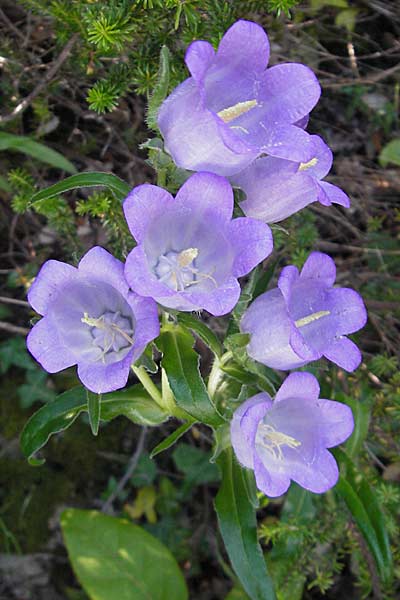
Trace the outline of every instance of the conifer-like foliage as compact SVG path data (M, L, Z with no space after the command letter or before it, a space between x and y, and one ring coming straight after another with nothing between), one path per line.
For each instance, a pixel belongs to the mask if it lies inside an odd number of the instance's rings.
M87 0L77 0L73 2L38 0L20 0L24 6L37 14L50 17L59 43L65 42L76 32L80 37L71 61L79 70L81 77L86 79L88 87L87 99L90 109L99 113L109 112L116 108L119 100L131 88L140 94L149 95L156 80L160 46L167 45L174 56L171 68L171 88L184 78L184 68L182 64L182 55L185 47L194 39L207 39L217 46L223 32L238 18L251 18L253 14L284 13L289 16L292 8L298 0L252 0L244 2L237 0L230 1L206 0L117 0L94 2Z

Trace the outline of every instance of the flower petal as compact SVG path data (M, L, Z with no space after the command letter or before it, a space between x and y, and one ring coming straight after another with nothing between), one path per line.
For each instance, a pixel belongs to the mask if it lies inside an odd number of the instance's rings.
M211 65L215 58L215 52L211 44L208 42L202 40L200 41L194 41L188 48L185 55L185 62L192 76L196 82L201 82L204 78L208 69Z
M124 359L118 362L106 365L99 363L92 364L82 363L78 364L78 377L86 388L95 393L105 393L117 390L122 388L126 385L129 375L132 358L132 351L130 351Z
M191 211L201 218L205 213L214 214L217 219L221 218L228 222L232 217L234 202L233 191L229 182L224 178L218 175L211 173L200 172L193 175L185 182L176 195L176 203L182 205L187 209Z
M326 176L329 172L331 168L333 160L332 152L326 143L322 139L320 136L315 135L311 136L314 149L313 156L308 165L304 164L300 167L303 171L319 180Z
M81 260L78 266L79 273L90 279L93 278L104 282L115 287L125 298L129 290L124 274L124 266L122 262L114 257L102 247L97 246L90 249Z
M297 212L318 199L319 186L311 176L301 172L297 173L298 163L268 156L260 158L255 161L246 169L237 175L233 176L232 180L244 190L247 199L241 202L241 207L246 216L253 217L268 223L278 222Z
M50 303L55 295L59 293L63 285L70 281L78 276L78 270L74 267L66 263L55 260L48 260L43 265L30 288L28 295L28 300L35 311L42 315L46 314Z
M55 327L51 323L47 317L44 317L35 325L29 333L27 339L27 346L29 351L47 372L51 373L55 373L74 365L77 361L73 353L63 345Z
M124 201L123 208L126 220L130 231L138 243L142 242L150 224L161 215L162 215L167 207L173 202L173 198L169 192L157 186L148 184L144 184L134 188Z
M296 372L289 375L282 384L275 397L275 402L279 402L291 398L298 398L310 400L318 400L319 396L320 388L318 381L315 376L310 373L304 372Z
M312 252L305 262L300 275L301 279L312 279L323 282L326 286L330 286L334 285L336 277L336 267L334 262L331 257L326 254L318 252Z
M328 296L332 318L335 319L337 335L345 335L356 332L366 324L367 318L367 312L363 301L361 297L355 290L348 288L334 288L329 291Z
M323 448L321 448L314 458L312 462L305 460L292 461L287 465L290 478L304 488L314 493L323 493L330 489L337 483L339 472L337 464L330 452Z
M201 308L205 309L214 316L221 316L226 314L232 310L239 300L241 289L239 284L236 278L230 277L226 282L210 292L193 292L187 293L187 298L193 303L191 309L180 309L183 310L197 310Z
M317 79L312 70L302 64L296 63L287 63L274 66L268 69L264 74L261 86L260 96L263 97L264 104L268 106L268 115L270 122L285 123L283 122L295 123L310 112L318 102L321 93L321 89Z
M255 72L264 70L267 66L269 58L269 44L268 37L263 28L256 23L244 20L239 20L230 27L223 37L219 45L217 53L217 62L224 66L228 65L231 69L235 68L247 71L250 69Z
M236 253L232 272L235 277L240 277L245 275L251 271L254 267L265 259L272 252L273 244L272 232L267 225L258 220L245 217L235 219L230 223L228 236Z
M334 447L342 443L350 437L354 428L354 420L350 407L340 402L323 399L318 400L318 433L321 437L322 442L326 448Z
M247 351L250 357L272 368L281 369L290 369L304 363L293 350L290 344L290 335L293 327L292 322L287 312L285 302L280 290L273 289L258 297L249 307L243 315L240 325L241 332L250 334L250 341L247 347Z
M283 268L279 277L278 282L278 287L287 303L290 299L291 290L293 286L299 278L299 272L296 266L290 265Z
M155 298L167 296L173 296L177 294L166 285L158 280L156 276L150 270L147 258L143 246L141 245L133 249L128 255L126 260L124 272L128 283L132 290L141 296Z
M127 300L133 311L136 323L135 324L135 328L132 363L137 360L149 342L155 339L159 334L160 328L157 305L153 299L141 297L134 293L130 293Z
M272 405L272 400L268 394L264 393L260 393L247 400L234 412L230 428L232 445L239 462L246 467L253 468L253 458L255 441L258 425Z
M273 471L265 467L256 451L254 457L254 469L257 487L268 497L278 497L284 494L290 486L290 479L285 472Z
M308 133L294 125L273 125L261 123L259 130L259 137L257 140L254 135L251 141L258 146L259 152L264 152L275 157L298 162L305 163L311 160L313 156L313 144L312 137Z
M329 344L328 348L324 350L324 356L342 368L349 372L353 372L360 364L362 360L362 356L360 351L356 344L344 336L334 340Z
M328 199L330 203L338 204L346 208L350 208L350 199L345 193L345 192L338 187L322 180L319 185L325 194ZM321 204L322 203L320 199Z
M221 120L205 107L202 95L194 80L190 78L184 82L165 100L160 109L158 119L159 128L165 140L165 148L172 156L177 166L194 171L208 171L227 176L237 173L251 163L257 157L257 150L250 151L245 154L237 154L226 146L221 137L220 128ZM238 140L241 151L243 144Z

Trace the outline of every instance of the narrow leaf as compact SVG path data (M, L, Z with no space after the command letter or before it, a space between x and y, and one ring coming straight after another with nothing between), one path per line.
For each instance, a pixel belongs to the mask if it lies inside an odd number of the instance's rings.
M130 188L125 182L115 175L109 173L95 172L77 174L73 175L49 187L34 194L29 204L30 207L36 202L48 199L70 190L88 187L107 187L121 201L128 195Z
M88 403L85 388L78 386L61 394L54 401L47 404L37 411L29 420L22 431L20 443L22 451L30 463L35 466L43 464L44 460L34 459L34 454L44 446L52 435L70 427L82 411L87 411ZM121 392L114 392L102 395L101 408L101 419L106 421L122 415L134 422L143 425L157 425L167 420L169 415L163 412L161 408L150 398L141 385L136 385Z
M72 566L83 588L92 600L187 600L188 592L184 578L175 559L166 546L144 529L125 520L116 518L94 511L68 509L61 514L61 524L64 538Z
M163 46L160 53L160 58L159 69L157 77L157 82L148 103L147 123L149 127L155 131L158 131L157 118L160 105L166 97L168 92L170 68L169 66L170 58L170 54L167 47Z
M244 589L252 600L273 600L275 596L271 579L268 574L262 551L257 538L257 525L255 509L249 501L243 468L235 461L230 448L219 455L217 462L222 472L222 484L215 500L215 504L220 530L232 565Z
M65 171L72 174L76 173L77 170L71 162L58 152L50 148L27 137L4 132L0 132L0 150L9 150L21 152L47 164Z
M194 424L194 422L188 422L184 423L171 434L160 443L152 450L150 454L150 458L154 458L157 455L166 450L172 446L188 431L189 431Z
M198 420L213 427L223 422L222 418L217 412L208 394L199 370L199 356L193 349L194 340L191 334L180 326L170 326L164 328L156 343L163 354L161 363L166 372L169 384L178 406Z
M95 394L91 392L87 391L87 408L89 417L89 421L90 425L93 435L97 436L100 422L101 400L102 394Z
M190 314L188 313L179 313L177 318L179 323L195 332L212 351L218 358L222 355L223 351L222 345L213 331L204 323Z

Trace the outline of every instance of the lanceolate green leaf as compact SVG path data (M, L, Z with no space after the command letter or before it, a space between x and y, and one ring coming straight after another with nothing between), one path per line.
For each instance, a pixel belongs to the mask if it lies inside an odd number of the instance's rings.
M37 142L28 137L13 134L4 132L0 132L0 150L8 150L17 151L29 155L38 160L57 168L73 174L77 171L74 165L62 155L58 152L50 148L43 144Z
M125 182L115 175L109 173L95 172L89 172L71 176L49 187L34 194L29 204L30 207L36 202L48 199L70 190L88 187L106 187L121 201L128 195L130 188Z
M157 121L157 117L160 105L167 96L169 84L169 74L170 70L169 65L170 54L167 47L163 46L160 53L160 61L157 82L148 103L147 123L149 127L155 131L158 131Z
M176 561L168 549L157 539L142 528L125 520L119 519L94 511L68 509L62 513L61 522L64 539L73 568L82 586L91 600L187 600L188 594L185 581Z
M157 455L166 450L176 443L187 431L189 431L194 424L194 422L188 422L184 423L171 434L161 442L152 450L150 454L150 458L154 458Z
M251 600L274 600L275 596L271 579L268 574L262 551L257 538L257 524L255 510L248 498L248 494L244 471L234 458L230 448L220 454L217 461L222 473L222 484L215 500L215 505L221 534L232 565L241 583Z
M202 339L205 344L209 347L216 356L220 357L223 352L222 345L213 331L204 323L190 314L188 313L179 313L177 318L179 323L186 327L190 329Z
M164 329L157 341L157 345L163 354L162 365L167 375L169 384L178 406L198 420L214 427L223 422L222 418L217 412L208 394L199 370L199 355L193 350L194 339L189 332L180 326L170 325Z
M334 454L340 463L341 475L335 490L342 496L353 518L365 540L375 560L379 575L383 582L387 582L391 580L393 566L389 540L383 513L371 487L365 478L357 471L355 466L343 450L336 448Z
M86 391L83 387L76 387L60 395L52 402L47 404L37 411L29 420L25 426L21 436L21 447L24 454L31 464L36 466L42 464L44 460L35 459L34 454L47 443L50 436L66 429L71 426L80 413L88 410L88 403ZM124 415L135 423L147 425L158 425L167 419L168 415L161 410L148 395L141 385L136 385L121 392L114 392L102 395L100 419L110 420L120 415Z
M99 427L100 420L101 402L101 394L97 394L87 391L87 408L89 417L89 421L93 435L97 436Z

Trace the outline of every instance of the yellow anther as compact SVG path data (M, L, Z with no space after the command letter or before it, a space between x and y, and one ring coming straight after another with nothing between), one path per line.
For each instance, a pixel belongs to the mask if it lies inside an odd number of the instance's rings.
M237 103L237 104L222 110L216 114L226 123L228 123L248 112L252 109L257 106L257 100L254 99L246 101Z
M322 318L322 317L330 315L330 311L319 311L306 316L295 321L294 325L298 328L302 327Z
M314 166L318 163L318 159L314 157L309 161L305 163L300 163L299 169L297 170L302 171L303 171L308 169Z
M184 268L189 266L197 257L199 252L197 248L189 248L184 250L179 253L177 261L180 268Z

